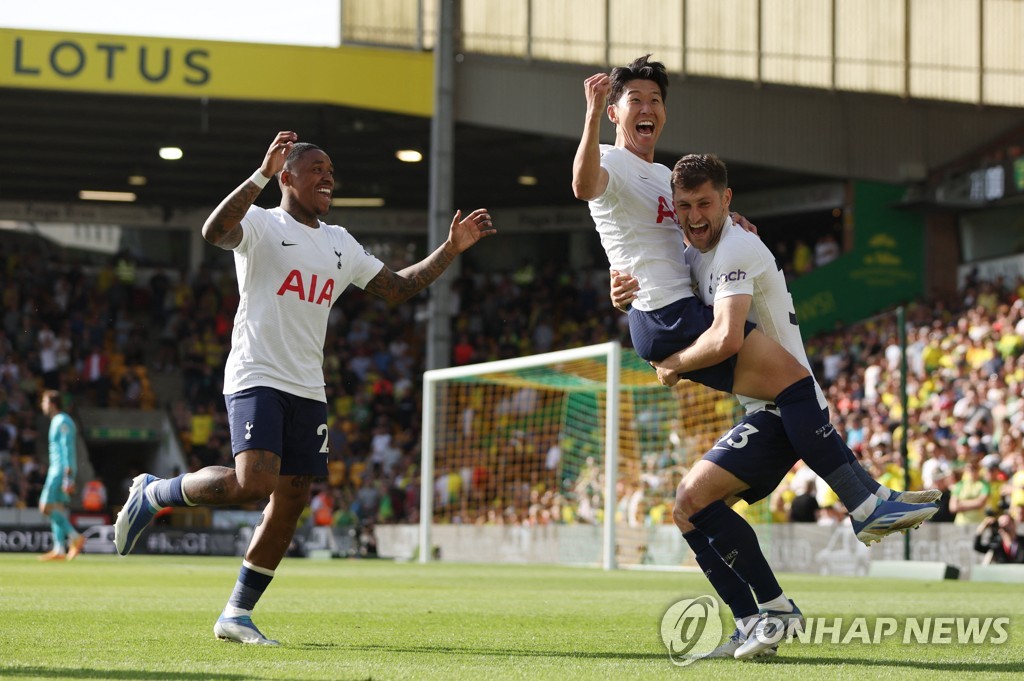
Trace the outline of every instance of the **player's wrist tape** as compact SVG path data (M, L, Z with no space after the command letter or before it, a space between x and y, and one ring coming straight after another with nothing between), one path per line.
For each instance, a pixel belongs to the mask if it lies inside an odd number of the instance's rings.
M261 169L257 169L248 180L255 184L259 187L264 188L269 182L269 178L263 175Z

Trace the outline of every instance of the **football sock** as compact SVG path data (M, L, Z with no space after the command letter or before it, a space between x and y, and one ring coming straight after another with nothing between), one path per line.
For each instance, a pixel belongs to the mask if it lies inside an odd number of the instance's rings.
M187 505L182 489L182 481L184 473L173 478L158 480L153 482L147 486L146 491L147 498L153 506L160 508L167 507L181 507Z
M758 607L762 610L768 610L786 612L793 612L793 606L783 592L778 597L766 602L758 602Z
M831 437L835 437L846 456L848 462L858 478L869 492L884 500L891 500L893 491L879 483L864 468L857 459L855 455L846 443L837 433L833 432ZM826 418L828 418L826 410Z
M222 614L224 617L233 618L243 616L251 616L253 611L235 607L229 605L224 608Z
M67 539L70 535L77 534L71 524L63 510L59 508L55 508L50 512L51 529L54 536L54 548L63 552Z
M722 501L718 500L691 516L690 521L695 528L707 536L710 544L721 558L724 564L732 568L742 581L749 585L759 601L766 602L782 594L782 590L760 548L756 534L751 526Z
M711 546L706 535L698 530L692 530L683 534L684 539L692 550L697 563L721 599L730 609L737 622L757 615L758 609L749 586L728 566Z
M829 484L847 509L857 509L871 494L852 469L841 446L842 438L832 437L835 433L827 415L819 403L813 379L809 376L796 382L780 392L775 401L780 411L787 437L797 453L809 467Z
M883 500L867 492L853 471L853 467L848 465L838 469L825 478L825 482L833 489L843 502L853 519L859 521L865 520ZM843 499L840 489L850 490L855 489L860 491L862 498L854 505L850 505Z
M228 601L228 606L225 610L225 614L228 614L228 608L235 608L251 612L271 581L274 575L274 571L259 567L244 560L233 591ZM237 616L237 614L229 614L229 616Z

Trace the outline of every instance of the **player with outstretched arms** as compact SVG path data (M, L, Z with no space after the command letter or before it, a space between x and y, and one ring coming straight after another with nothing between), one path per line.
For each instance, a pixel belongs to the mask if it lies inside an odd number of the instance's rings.
M158 510L165 507L239 505L269 499L246 552L235 587L213 630L219 639L251 644L278 645L259 631L251 620L252 610L268 586L293 537L299 516L308 502L312 479L327 475L328 433L323 367L323 352L330 308L350 283L391 303L403 302L436 280L458 255L494 231L488 211L479 208L464 218L459 211L452 220L448 240L422 261L395 273L367 252L345 228L320 221L328 212L335 183L331 159L320 147L299 141L296 132L278 132L259 169L221 202L202 227L206 241L234 253L240 296L225 373L224 388L235 467L213 466L165 480L145 473L135 478L129 496L115 524L115 547L121 555L129 553ZM252 205L262 189L276 174L283 195L279 207L268 210Z

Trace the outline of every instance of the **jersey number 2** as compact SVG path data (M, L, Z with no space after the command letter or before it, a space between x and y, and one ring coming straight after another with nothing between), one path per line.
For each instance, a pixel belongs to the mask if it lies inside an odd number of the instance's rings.
M327 424L321 424L317 430L317 435L323 435L324 438L322 446L318 453L329 454L329 439L328 428Z

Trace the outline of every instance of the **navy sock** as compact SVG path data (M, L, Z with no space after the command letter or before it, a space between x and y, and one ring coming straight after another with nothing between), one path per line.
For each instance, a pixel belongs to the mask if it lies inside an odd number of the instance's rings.
M810 468L830 485L847 509L852 510L858 508L872 493L867 490L851 468L842 444L842 439L835 435L835 431L828 418L828 412L819 404L813 378L806 377L784 389L776 398L776 404L779 408L787 436L796 452Z
M782 595L782 590L759 546L756 534L751 526L722 501L718 500L691 516L690 521L700 532L707 536L710 544L720 557L724 564L732 568L742 581L752 588L757 601L763 603Z
M273 574L265 574L256 570L244 560L236 584L228 602L229 606L251 611L261 597L273 578Z
M836 438L840 446L843 450L850 465L857 477L865 487L871 494L876 494L882 487L864 468L857 459L855 455L846 443L837 433L833 432L832 437Z
M161 507L181 507L186 506L182 489L182 481L184 474L173 478L160 480L150 484L147 488L146 492L152 494L151 500Z
M693 552L697 563L704 573L721 599L726 603L732 612L734 619L740 619L758 614L758 608L749 586L723 560L710 544L707 536L698 530L692 530L682 535Z

